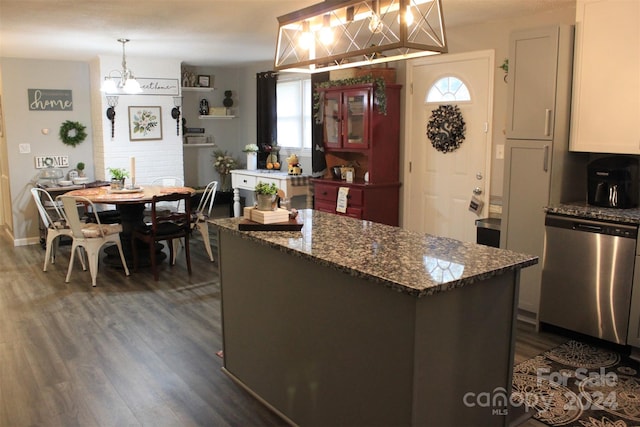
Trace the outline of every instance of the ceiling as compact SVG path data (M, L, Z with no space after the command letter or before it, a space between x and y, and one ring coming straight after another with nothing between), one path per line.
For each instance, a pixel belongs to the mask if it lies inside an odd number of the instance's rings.
M189 65L222 67L239 66L253 62L274 60L277 27L277 17L319 2L319 0L56 0L0 0L0 57L51 59L87 61L99 55L121 55L122 48L117 38L128 38L132 41L126 45L127 59L143 57L177 59ZM446 28L475 23L493 21L574 5L575 0L442 0Z

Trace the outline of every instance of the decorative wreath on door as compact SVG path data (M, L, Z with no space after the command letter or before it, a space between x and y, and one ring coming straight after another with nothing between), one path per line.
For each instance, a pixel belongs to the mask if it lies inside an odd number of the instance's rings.
M437 109L433 110L430 118L427 124L427 135L432 144L435 149L444 153L451 152L459 148L465 138L466 125L458 107L454 105L440 105Z
M86 127L78 122L69 121L65 121L60 127L59 136L63 143L70 146L74 147L78 144L84 141L88 134L85 131Z

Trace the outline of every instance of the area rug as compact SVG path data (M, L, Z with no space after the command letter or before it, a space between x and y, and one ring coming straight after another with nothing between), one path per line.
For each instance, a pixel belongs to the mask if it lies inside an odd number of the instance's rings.
M526 405L527 409L535 411L534 418L550 426L607 427L628 427L640 425L640 367L638 362L614 351L572 340L538 356L514 366L512 405Z

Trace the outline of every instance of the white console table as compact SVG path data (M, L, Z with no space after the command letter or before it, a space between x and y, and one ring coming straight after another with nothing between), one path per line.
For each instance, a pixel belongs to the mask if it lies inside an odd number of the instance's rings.
M279 188L283 190L287 198L292 198L298 196L306 196L306 208L312 208L313 203L309 183L310 177L305 175L290 175L286 172L279 171L259 170L251 170L237 169L231 171L233 192L234 217L241 217L240 206L240 197L239 190L255 191L255 187L258 182L273 183Z

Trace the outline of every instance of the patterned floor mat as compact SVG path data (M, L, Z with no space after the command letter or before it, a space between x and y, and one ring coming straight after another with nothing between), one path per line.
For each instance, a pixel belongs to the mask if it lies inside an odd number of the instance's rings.
M512 401L517 405L524 404L536 411L534 418L550 426L607 427L628 427L640 425L640 366L638 362L616 352L572 340L531 359L522 362L514 368Z

